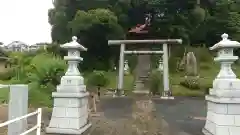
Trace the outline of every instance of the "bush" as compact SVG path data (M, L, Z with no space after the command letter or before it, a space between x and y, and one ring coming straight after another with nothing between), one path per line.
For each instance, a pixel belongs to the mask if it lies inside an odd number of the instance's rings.
M14 71L11 69L10 69L5 72L1 72L0 75L0 80L7 81L5 80L9 80L16 75Z
M26 82L28 70L27 72L26 69L30 63L32 59L36 54L29 53L25 52L26 53L18 52L13 52L9 54L9 60L6 62L11 65L11 69L10 74L12 74L11 77L11 81L12 79L14 80L18 80L18 82L24 83L28 83Z
M28 69L28 73L27 76L28 82L34 90L41 90L47 93L51 93L51 92L55 91L57 85L60 84L60 80L62 76L63 76L65 72L64 72L67 66L64 60L56 56L48 54L41 54L36 56L32 59L31 64L25 69Z
M192 90L195 90L200 89L200 86L198 77L193 77L189 76L187 77L182 81L180 82L180 86L181 85Z
M153 94L154 95L159 94L160 92L163 88L163 81L162 77L163 77L161 72L157 70L153 70L150 75L149 82L150 86L150 90Z
M88 76L87 85L87 86L94 87L104 87L108 85L109 81L109 80L106 76L106 75L105 71L94 71Z
M212 62L213 57L208 49L209 48L190 48L190 50L194 52L196 55L197 59L199 63L202 62Z

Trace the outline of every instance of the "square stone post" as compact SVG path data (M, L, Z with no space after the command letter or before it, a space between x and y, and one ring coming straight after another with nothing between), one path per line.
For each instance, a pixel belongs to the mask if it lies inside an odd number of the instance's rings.
M238 79L234 73L231 68L231 64L239 58L233 55L233 48L240 48L240 43L238 42L229 40L227 34L223 34L222 36L222 40L209 49L218 51L218 56L213 60L220 62L221 68L219 73L213 82L213 87L210 89L209 94L205 98L207 102L207 116L205 125L202 132L206 135L240 135L240 79Z
M65 134L81 134L85 132L91 125L88 120L89 115L88 112L88 98L89 94L86 90L86 86L84 84L84 79L81 75L78 69L78 63L84 59L80 57L79 50L84 51L88 50L77 42L77 37L73 37L71 42L60 46L68 50L68 56L63 57L68 63L68 68L65 74L61 79L61 84L57 86L57 92L52 92L52 96L54 99L54 103L53 107L52 116L49 125L46 129L46 133Z
M11 120L28 114L28 85L18 84L14 84L16 85L10 85L6 87L10 87L8 110L8 120ZM27 119L23 119L21 120L20 120L8 125L8 135L18 135L26 131L28 126L27 125Z
M164 86L163 91L161 98L162 99L174 99L174 97L172 97L169 86L169 73L168 60L169 62L168 53L168 46L165 42L163 45L163 82Z
M123 89L124 82L123 84L124 80L124 58L125 44L121 44L120 48L120 52L119 65L118 81L117 92L118 95L120 95L124 94Z

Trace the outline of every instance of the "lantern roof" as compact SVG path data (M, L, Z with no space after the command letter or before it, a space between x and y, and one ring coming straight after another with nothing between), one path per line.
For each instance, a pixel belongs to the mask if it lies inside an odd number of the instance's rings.
M87 48L86 48L82 45L77 42L77 38L78 37L74 36L72 37L72 41L68 43L66 43L60 46L61 48L70 49L78 49L82 51L87 51Z
M214 45L215 46L210 47L210 50L214 50L222 48L240 48L240 43L236 41L231 41L233 40L228 39L228 34L225 33L221 35L222 39L222 40Z

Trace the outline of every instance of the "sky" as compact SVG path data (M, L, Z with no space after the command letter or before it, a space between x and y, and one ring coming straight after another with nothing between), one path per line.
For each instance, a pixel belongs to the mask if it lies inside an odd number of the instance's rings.
M0 0L0 42L7 44L13 41L21 41L27 44L33 44L43 42L51 42L51 27L48 22L48 9L52 8L53 7L52 2L52 0Z

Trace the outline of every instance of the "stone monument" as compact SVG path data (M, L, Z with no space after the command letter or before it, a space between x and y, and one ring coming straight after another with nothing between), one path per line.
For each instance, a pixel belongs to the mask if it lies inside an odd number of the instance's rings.
M61 84L57 86L57 92L52 92L52 96L54 99L54 103L52 115L49 125L46 129L46 133L67 134L81 134L88 129L92 125L88 121L88 98L89 94L86 90L86 86L84 84L84 79L81 75L78 69L78 63L84 59L80 57L80 51L86 51L88 50L77 42L77 37L74 36L72 39L72 42L61 45L61 47L68 50L68 56L63 57L68 63L68 68L65 74L61 79Z
M193 52L188 52L186 58L186 66L185 64L186 68L185 71L186 69L186 76L194 76L194 77L198 76L197 65L197 61L195 56Z
M207 116L205 125L202 132L206 135L240 135L240 79L238 79L234 73L231 68L231 64L239 58L233 55L233 48L240 48L240 43L236 41L232 41L228 39L228 35L223 33L222 37L222 41L221 41L209 49L218 51L218 56L213 60L220 62L221 68L219 73L213 82L213 88L210 89L209 95L206 96L207 106Z

